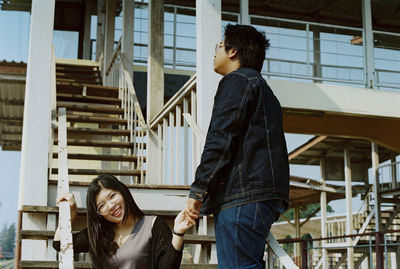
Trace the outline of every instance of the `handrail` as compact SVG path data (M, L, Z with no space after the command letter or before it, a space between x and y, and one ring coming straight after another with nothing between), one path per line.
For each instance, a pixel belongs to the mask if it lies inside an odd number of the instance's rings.
M176 94L167 102L159 113L159 114L154 117L150 122L150 129L154 129L159 122L168 115L168 114L175 106L181 102L182 102L183 97L185 97L196 85L196 74L195 74L182 86L180 90L178 90Z
M109 63L106 63L107 65L105 72L106 75L108 75L114 63L114 59L116 59L121 49L121 41L122 37L121 37L117 44L117 45L114 51L113 52L112 56Z

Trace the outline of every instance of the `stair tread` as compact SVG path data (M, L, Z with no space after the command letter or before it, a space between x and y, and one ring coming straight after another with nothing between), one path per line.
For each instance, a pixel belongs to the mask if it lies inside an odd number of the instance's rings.
M119 105L121 104L121 100L119 98L111 97L87 96L89 95L84 96L80 94L79 94L58 93L57 94L57 101L68 101L73 102L92 103L111 104L115 105Z
M20 267L21 269L28 268L34 268L53 269L58 269L59 263L58 261L31 261L23 260L21 261L20 262ZM218 264L181 264L179 269L217 269ZM90 262L74 262L74 268L77 269L81 269L92 268L92 266Z
M130 130L111 129L105 128L83 128L71 127L67 127L67 133L80 133L87 134L100 135L119 136L129 136L130 134ZM54 129L57 133L58 129L58 128ZM136 134L140 133L136 130Z
M68 159L73 159L96 160L115 161L135 162L138 160L138 156L120 155L108 155L92 154L72 153L68 153ZM53 158L58 158L58 153L53 153ZM147 158L143 157L144 161Z
M86 87L86 92L87 96L91 96L108 97L118 98L119 94L119 89L116 87L112 87L95 84L87 83L75 83L69 82L57 81L57 93L80 94L82 94L83 88Z
M95 140L75 139L67 139L67 145L70 146L80 146L99 147L122 148L130 148L134 147L132 142L121 142L107 141ZM55 139L55 144L58 144L58 139ZM145 143L144 146L146 145Z
M141 170L136 169L128 170L118 170L98 169L81 169L69 168L68 170L68 174L71 175L96 175L107 174L124 176L140 176L141 174ZM52 170L52 174L58 174L58 168L53 168ZM147 174L145 170L143 170L143 174Z
M79 104L81 105L75 104L66 104L61 102L57 102L57 108L61 107L65 107L68 110L72 111L89 112L99 113L114 114L118 114L122 115L124 113L124 109L116 107L102 107L91 105L92 106L88 105Z
M127 125L127 120L123 119L120 119L112 117L103 117L93 116L73 115L67 115L67 121L70 122L92 123L108 123L114 125Z

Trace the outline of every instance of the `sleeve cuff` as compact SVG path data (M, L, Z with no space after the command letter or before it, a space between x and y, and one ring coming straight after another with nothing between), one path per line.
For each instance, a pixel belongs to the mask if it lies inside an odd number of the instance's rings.
M201 189L192 185L190 190L189 197L190 198L192 198L203 203L205 199L206 194L207 194L206 190Z

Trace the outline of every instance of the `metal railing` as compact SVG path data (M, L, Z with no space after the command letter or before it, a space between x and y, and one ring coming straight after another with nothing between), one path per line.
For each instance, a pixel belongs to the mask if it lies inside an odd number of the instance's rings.
M114 51L110 62L105 71L105 85L119 88L119 97L121 100L121 107L124 111L122 118L127 121L127 126L120 126L120 128L129 130L130 132L128 137L125 142L130 142L134 144L128 152L122 152L120 153L133 156L137 156L137 160L133 165L135 167L128 167L140 171L140 176L132 177L129 183L145 183L145 171L146 151L145 146L148 127L144 119L132 80L132 75L128 70L128 65L132 63L125 56L121 51L121 41L119 41ZM120 163L120 168L125 165Z
M378 167L379 171L379 191L382 192L389 191L400 190L400 175L398 172L400 168L400 162L392 162L388 164L381 165Z

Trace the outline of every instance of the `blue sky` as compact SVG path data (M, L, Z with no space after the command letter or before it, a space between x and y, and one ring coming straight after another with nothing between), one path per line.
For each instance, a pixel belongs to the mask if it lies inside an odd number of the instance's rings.
M11 61L27 61L29 37L30 14L26 12L13 12L0 10L0 45L0 61L4 60ZM18 188L20 159L20 152L0 151L0 182L3 186L0 189L0 200L1 204L0 211L0 228L6 223L16 222L17 218ZM73 34L59 31L55 31L54 36L54 42L56 49L56 57L73 57L70 51L76 51L76 44L65 43L65 39L69 40L77 38ZM319 167L291 166L291 173L294 175L308 177L319 180ZM290 151L302 144L312 137L304 135L291 135L287 135L288 149ZM344 201L338 201L330 204L334 207L335 213L345 213L345 205ZM356 198L353 203L353 210L358 210L359 204Z

